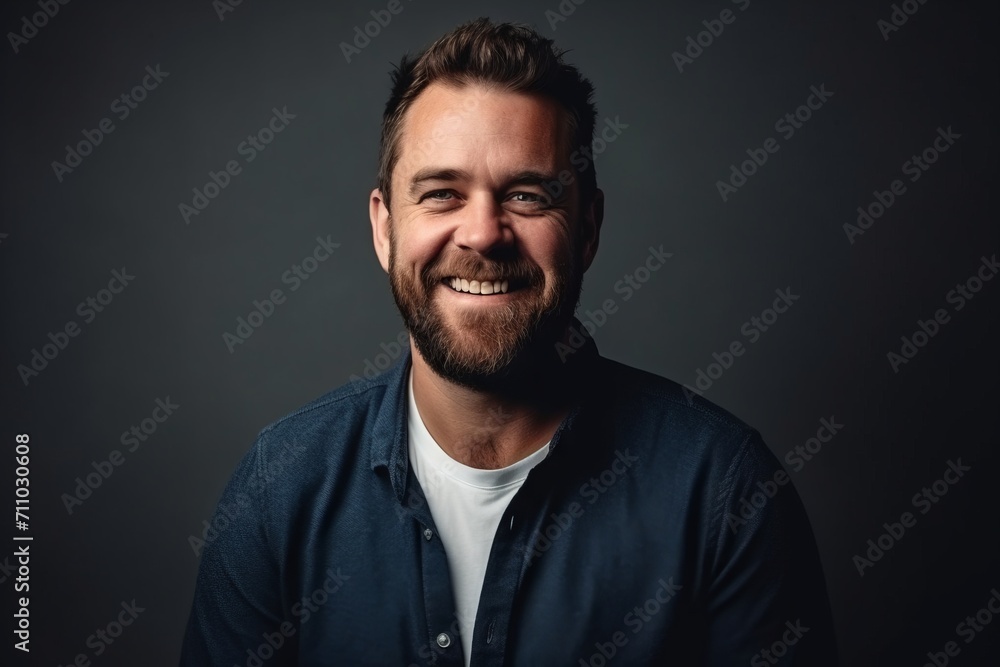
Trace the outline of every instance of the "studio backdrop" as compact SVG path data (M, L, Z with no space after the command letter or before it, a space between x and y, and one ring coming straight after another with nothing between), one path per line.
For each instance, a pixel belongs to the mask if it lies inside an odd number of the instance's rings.
M997 308L1000 301L997 219L996 30L992 6L917 0L868 2L552 0L545 2L387 0L347 3L198 0L147 2L13 1L3 9L2 287L0 490L8 517L0 526L3 647L12 665L176 665L202 549L225 524L211 519L223 487L260 428L350 379L379 373L400 358L406 335L372 245L367 198L375 183L379 130L393 64L458 24L480 16L529 24L556 42L596 87L597 131L589 152L607 201L600 250L585 278L578 316L605 356L673 379L759 429L803 499L820 548L845 665L994 665L1000 643L997 494ZM776 485L747 500L747 513L786 487Z

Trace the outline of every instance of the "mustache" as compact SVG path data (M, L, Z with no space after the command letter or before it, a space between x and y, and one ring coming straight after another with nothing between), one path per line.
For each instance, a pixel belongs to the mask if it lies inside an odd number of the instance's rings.
M522 287L540 284L544 279L544 274L538 266L522 258L518 258L504 262L478 257L463 255L450 261L437 263L426 268L423 275L425 288L431 289L445 279L456 276L461 277L473 276L480 280L499 281L507 280L512 285Z

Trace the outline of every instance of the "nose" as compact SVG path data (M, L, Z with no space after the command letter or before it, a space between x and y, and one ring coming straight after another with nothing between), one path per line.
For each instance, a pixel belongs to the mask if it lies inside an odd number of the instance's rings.
M502 206L489 194L481 193L467 202L462 211L460 221L453 234L453 239L456 245L465 250L474 250L485 256L500 247L510 244L513 239L513 233L504 220L505 212Z

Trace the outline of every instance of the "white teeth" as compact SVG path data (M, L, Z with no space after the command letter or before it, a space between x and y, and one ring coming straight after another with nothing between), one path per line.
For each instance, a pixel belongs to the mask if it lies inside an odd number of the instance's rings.
M469 280L462 278L452 277L449 282L453 290L469 293L487 295L503 293L507 293L509 288L509 281L487 281Z

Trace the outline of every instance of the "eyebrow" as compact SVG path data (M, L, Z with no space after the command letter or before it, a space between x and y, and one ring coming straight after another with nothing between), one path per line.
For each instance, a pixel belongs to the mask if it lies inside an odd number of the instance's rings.
M409 193L411 196L415 196L421 185L427 181L444 181L449 182L464 179L468 179L470 175L463 170L431 167L419 170L412 178L410 182Z
M541 185L547 182L555 181L558 179L558 175L554 173L546 173L528 170L515 174L508 182L509 185Z
M418 171L412 178L410 182L409 193L411 197L416 195L421 185L428 181L440 181L451 182L471 179L471 174L461 169L439 168L430 167ZM558 179L558 175L531 170L524 170L511 175L505 182L505 186L509 187L513 185L541 185Z

